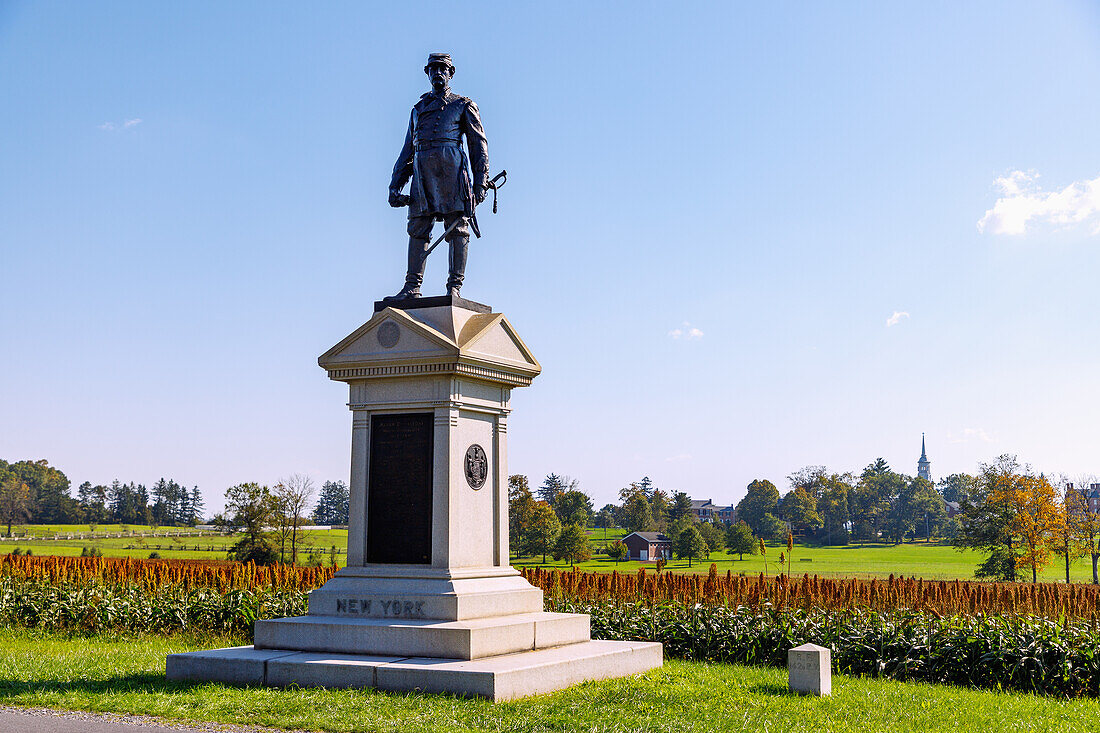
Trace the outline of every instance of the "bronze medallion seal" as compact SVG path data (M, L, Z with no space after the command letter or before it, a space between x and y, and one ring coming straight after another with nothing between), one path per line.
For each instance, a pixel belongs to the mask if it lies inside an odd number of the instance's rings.
M475 490L482 488L486 481L488 473L488 462L486 454L483 448L477 444L473 444L467 449L465 457L465 474L468 484Z

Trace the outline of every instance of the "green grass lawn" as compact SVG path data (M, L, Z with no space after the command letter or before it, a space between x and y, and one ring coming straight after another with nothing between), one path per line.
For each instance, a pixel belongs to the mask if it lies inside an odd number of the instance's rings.
M443 696L312 689L235 688L212 683L171 683L164 677L164 660L168 653L240 643L240 639L156 636L75 638L26 630L0 629L0 704L150 715L176 720L265 725L280 728L334 731L735 731L771 732L914 731L1093 731L1100 720L1100 700L1064 701L1033 696L835 676L832 698L797 697L786 691L786 670L670 661L663 668L635 678L588 683L557 693L500 704Z
M910 576L928 579L973 579L975 569L984 557L980 553L972 551L959 552L948 544L916 542L898 545L882 544L819 548L796 545L789 571L794 575L815 574L824 577L867 577ZM781 552L786 553L785 545L781 547L769 547L766 558L756 555L745 555L743 561L724 552L712 554L710 558L689 563L685 560L671 560L665 568L678 572L708 572L710 563L715 563L723 575L729 569L735 573L756 574L763 572L774 575L779 573L778 559ZM596 556L590 561L576 565L583 570L607 572L614 571L633 573L640 567L654 569L656 564L632 561L616 563L602 556ZM1071 578L1074 582L1091 583L1091 560L1084 558L1071 563ZM538 567L569 568L568 564L551 560L544 566L539 556L513 560L515 567ZM1040 575L1040 580L1064 582L1064 567L1055 559ZM785 563L782 572L788 572Z
M35 555L80 556L85 547L98 549L107 557L123 557L146 558L153 552L166 559L225 559L227 551L237 541L233 535L207 534L190 534L180 537L149 536L143 537L130 536L90 539L44 539L60 534L88 532L88 526L65 526L37 525L28 528L35 539L13 538L0 542L0 554L7 554L17 547L24 551L31 549ZM305 562L309 553L316 553L324 564L328 565L330 547L335 546L341 554L346 550L347 530L308 530L299 539L299 562ZM97 525L96 533L125 531L121 525ZM153 528L127 524L126 528L134 531L153 532ZM337 553L337 565L344 565L347 557ZM157 532L175 532L177 528L157 528Z

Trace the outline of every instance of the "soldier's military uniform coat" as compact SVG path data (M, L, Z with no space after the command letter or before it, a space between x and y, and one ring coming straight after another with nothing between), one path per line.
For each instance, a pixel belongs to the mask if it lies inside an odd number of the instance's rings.
M457 213L470 218L475 212L474 187L485 190L489 176L489 165L486 139L476 104L468 98L447 91L443 96L432 92L425 93L413 107L404 144L393 171L391 189L400 190L411 176L409 218L430 217L435 220L444 220ZM462 146L462 135L466 138L469 158ZM414 227L410 221L410 236Z

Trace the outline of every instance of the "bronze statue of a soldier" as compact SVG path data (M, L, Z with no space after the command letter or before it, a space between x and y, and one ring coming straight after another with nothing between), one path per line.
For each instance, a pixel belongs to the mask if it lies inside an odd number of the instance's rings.
M400 292L385 300L400 300L419 297L433 225L437 221L443 221L449 246L448 295L457 296L462 285L468 252L470 228L479 236L475 214L476 206L484 200L490 186L487 142L476 103L454 93L448 87L456 69L447 53L431 53L424 69L432 85L432 91L425 93L413 107L404 144L393 170L389 193L389 204L395 207L408 206L408 263L405 283ZM411 178L409 196L400 192ZM461 144L464 135L469 156Z

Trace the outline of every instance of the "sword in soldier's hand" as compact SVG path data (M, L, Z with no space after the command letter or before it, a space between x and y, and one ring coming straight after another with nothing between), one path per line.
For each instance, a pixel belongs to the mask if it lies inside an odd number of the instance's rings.
M493 192L493 205L492 210L494 214L497 213L497 191L507 182L507 170L502 170L487 183L485 186ZM457 217L453 223L437 238L425 252L425 257L429 254L462 222L464 217Z

